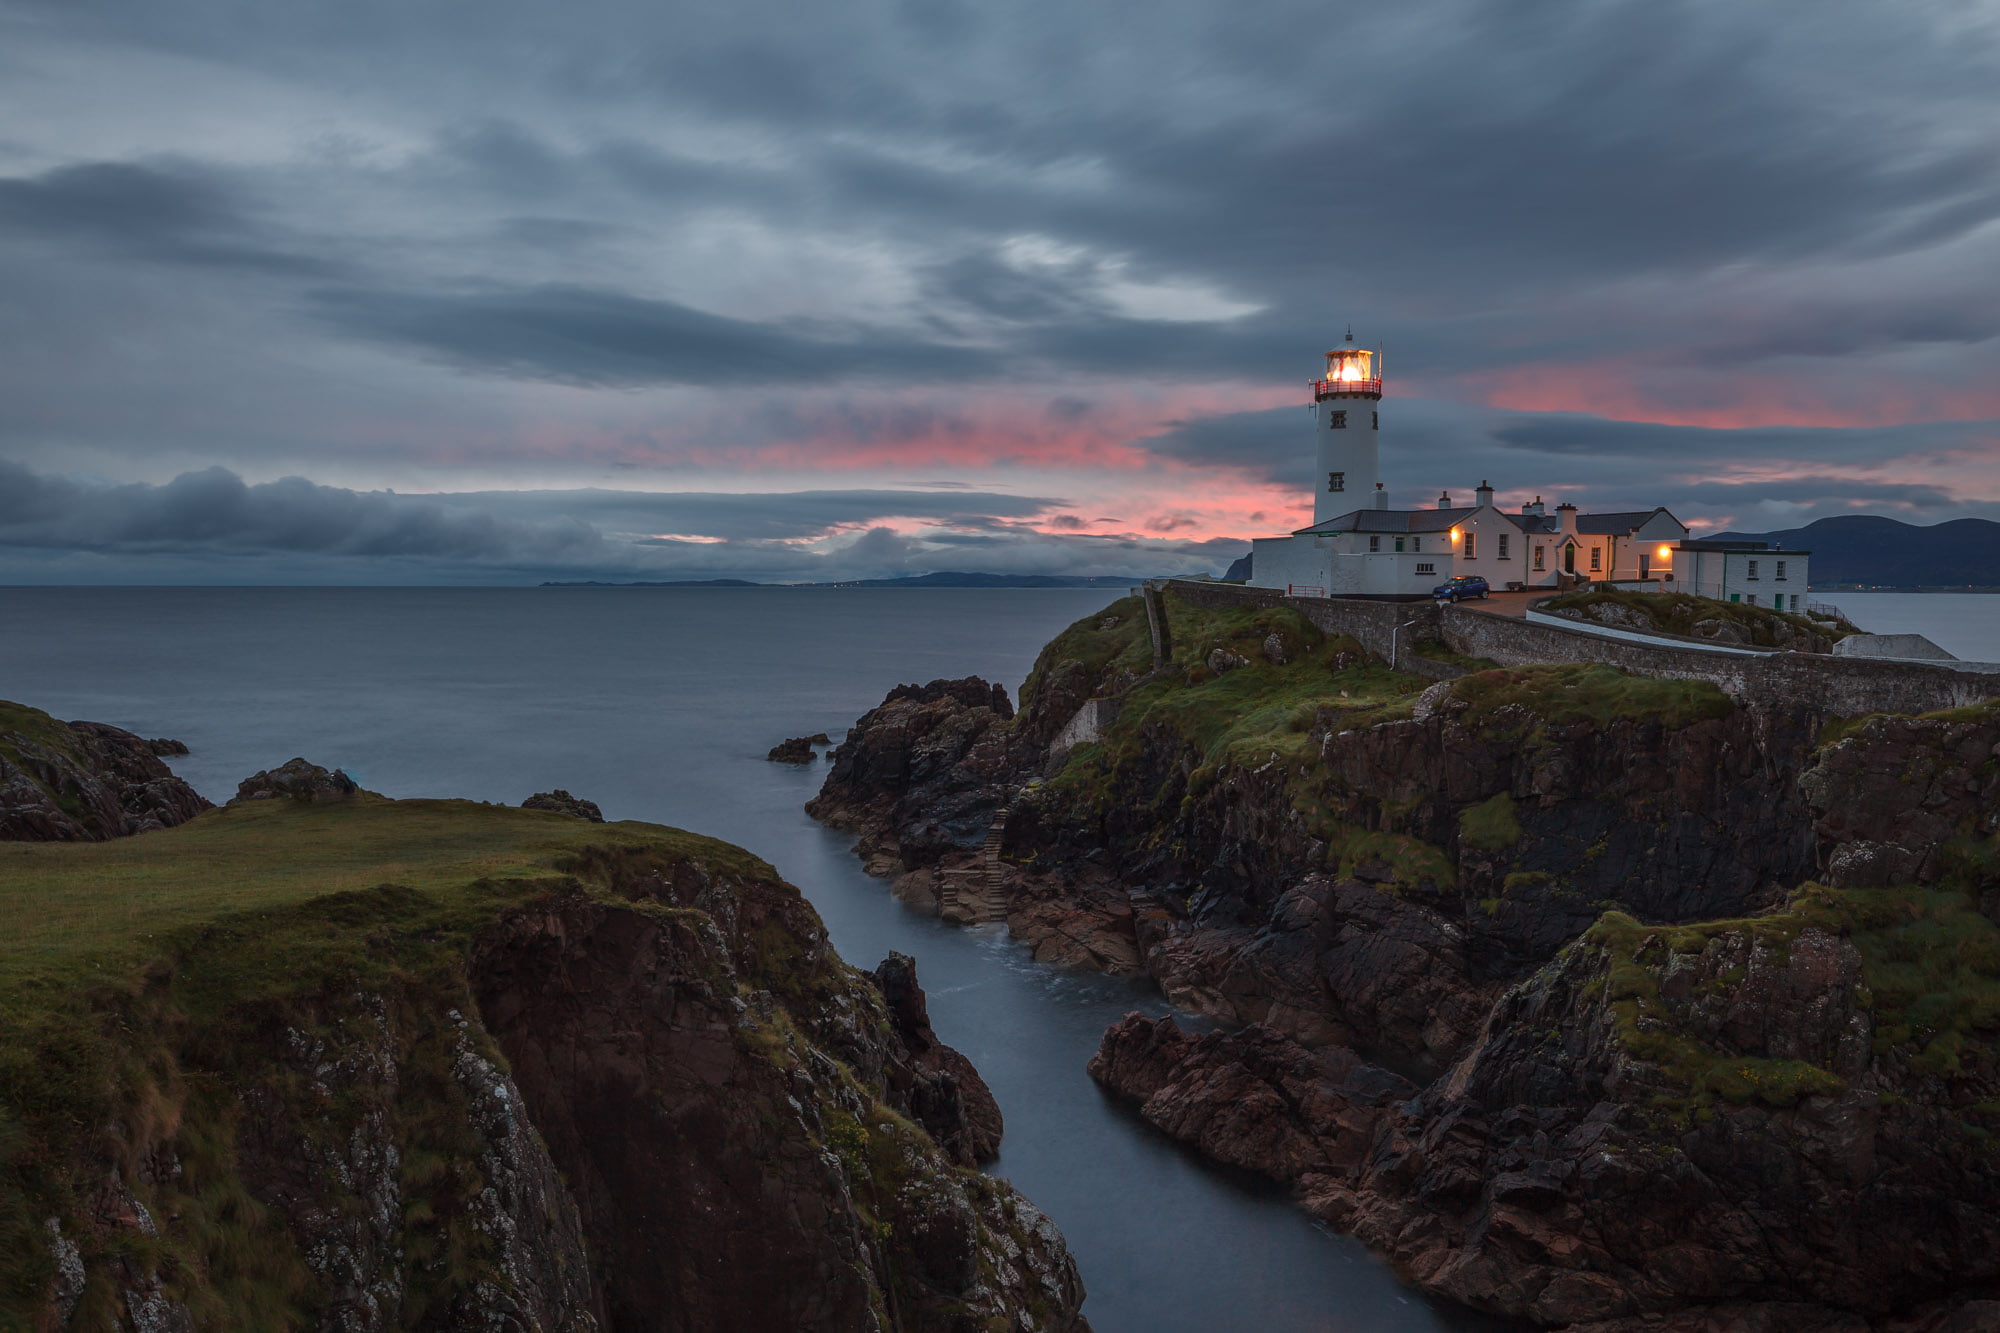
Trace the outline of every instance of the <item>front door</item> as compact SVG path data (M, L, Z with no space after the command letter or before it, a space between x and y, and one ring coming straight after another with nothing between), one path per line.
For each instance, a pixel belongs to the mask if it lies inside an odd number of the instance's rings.
M1563 560L1565 573L1574 574L1575 570L1575 544L1565 544Z
M1650 577L1650 553L1641 552L1638 556L1638 578L1643 581Z

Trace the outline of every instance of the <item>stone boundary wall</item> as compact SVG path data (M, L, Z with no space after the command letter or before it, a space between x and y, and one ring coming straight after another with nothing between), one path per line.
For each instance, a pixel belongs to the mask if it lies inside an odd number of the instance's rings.
M1276 590L1176 581L1167 584L1176 595L1198 606L1266 605L1290 607L1325 632L1349 635L1387 661L1392 629L1402 626L1395 643L1403 670L1422 660L1408 651L1419 638L1441 642L1453 652L1510 666L1600 662L1654 677L1710 681L1735 698L1792 707L1803 705L1824 716L1850 716L1874 712L1919 713L1974 704L2000 693L2000 681L1989 675L1932 664L1787 652L1758 656L1716 653L1707 646L1628 642L1565 626L1532 622L1459 605L1372 602L1288 597Z
M1688 636L1623 629L1559 616L1536 609L1538 604L1529 604L1522 617L1529 623L1574 629L1601 637L1623 640L1653 646L1685 647L1693 651L1757 657L1771 657L1775 650L1747 648L1730 645L1706 643Z

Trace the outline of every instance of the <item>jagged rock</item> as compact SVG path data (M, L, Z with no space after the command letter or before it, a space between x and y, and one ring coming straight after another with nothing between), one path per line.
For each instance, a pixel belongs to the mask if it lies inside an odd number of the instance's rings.
M1752 636L1743 627L1731 621L1720 619L1706 619L1695 622L1690 629L1693 636L1725 644L1748 644Z
M809 737L788 738L767 752L767 759L774 762L797 764L806 764L814 761L815 756L812 748L815 738ZM823 733L817 738L822 744L827 743Z
M1221 648L1211 650L1206 659L1207 668L1216 674L1220 674L1249 665L1248 659Z
M1289 662L1284 636L1278 632L1274 631L1264 639L1261 648L1263 656L1272 664L1282 666Z
M895 1032L907 1051L911 1075L906 1086L899 1086L892 1074L892 1085L911 1107L914 1117L946 1151L963 1165L972 1166L997 1158L1004 1127L999 1105L972 1064L961 1053L939 1041L929 1022L925 995L918 984L914 959L893 951L871 976L885 1000Z
M120 728L93 722L63 722L32 708L0 703L0 841L96 841L177 825L210 808L210 803L161 763L147 740Z
M277 768L261 771L240 783L237 794L228 804L254 800L284 798L305 803L321 803L350 799L360 790L357 784L341 770L328 770L296 756Z
M604 822L600 807L596 803L573 796L563 788L535 794L521 802L521 808L549 811L574 817L594 823Z
M167 738L153 738L146 742L151 753L158 757L167 757L184 756L190 753L189 748L183 741Z

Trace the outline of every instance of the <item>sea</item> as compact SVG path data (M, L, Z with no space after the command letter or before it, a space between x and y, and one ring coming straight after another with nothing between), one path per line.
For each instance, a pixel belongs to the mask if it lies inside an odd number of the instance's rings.
M460 588L0 588L0 697L189 744L174 770L219 803L249 774L302 755L390 796L447 796L510 802L557 787L599 803L607 817L673 824L740 843L771 862L813 902L846 960L870 968L892 949L914 956L939 1035L971 1057L995 1092L1007 1124L997 1165L1069 1238L1090 1295L1084 1310L1100 1333L1255 1329L1278 1333L1408 1333L1509 1327L1413 1293L1360 1245L1313 1222L1269 1182L1197 1160L1100 1092L1084 1069L1105 1027L1128 1012L1171 1012L1150 985L1038 964L999 927L956 928L904 908L852 857L852 837L823 828L802 813L826 769L772 764L763 755L784 737L841 732L897 683L979 674L1017 691L1042 643L1113 598L1103 590ZM2000 661L2000 596L1849 594L1832 599L1867 630L1922 633L1962 657Z

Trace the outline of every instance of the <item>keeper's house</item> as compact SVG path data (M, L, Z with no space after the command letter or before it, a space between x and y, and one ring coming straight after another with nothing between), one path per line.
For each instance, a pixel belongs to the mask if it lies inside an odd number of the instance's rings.
M1354 346L1351 332L1346 345L1328 353L1326 376L1312 384L1318 478L1313 525L1288 536L1254 540L1249 583L1298 595L1401 599L1424 598L1453 574L1483 576L1494 590L1565 589L1596 581L1649 591L1681 591L1790 611L1805 608L1809 552L1776 550L1758 542L1693 540L1686 525L1664 508L1589 515L1564 502L1548 513L1539 495L1513 512L1498 505L1490 483L1481 482L1470 505L1458 506L1447 492L1430 509L1392 509L1379 475L1381 372L1379 352Z

